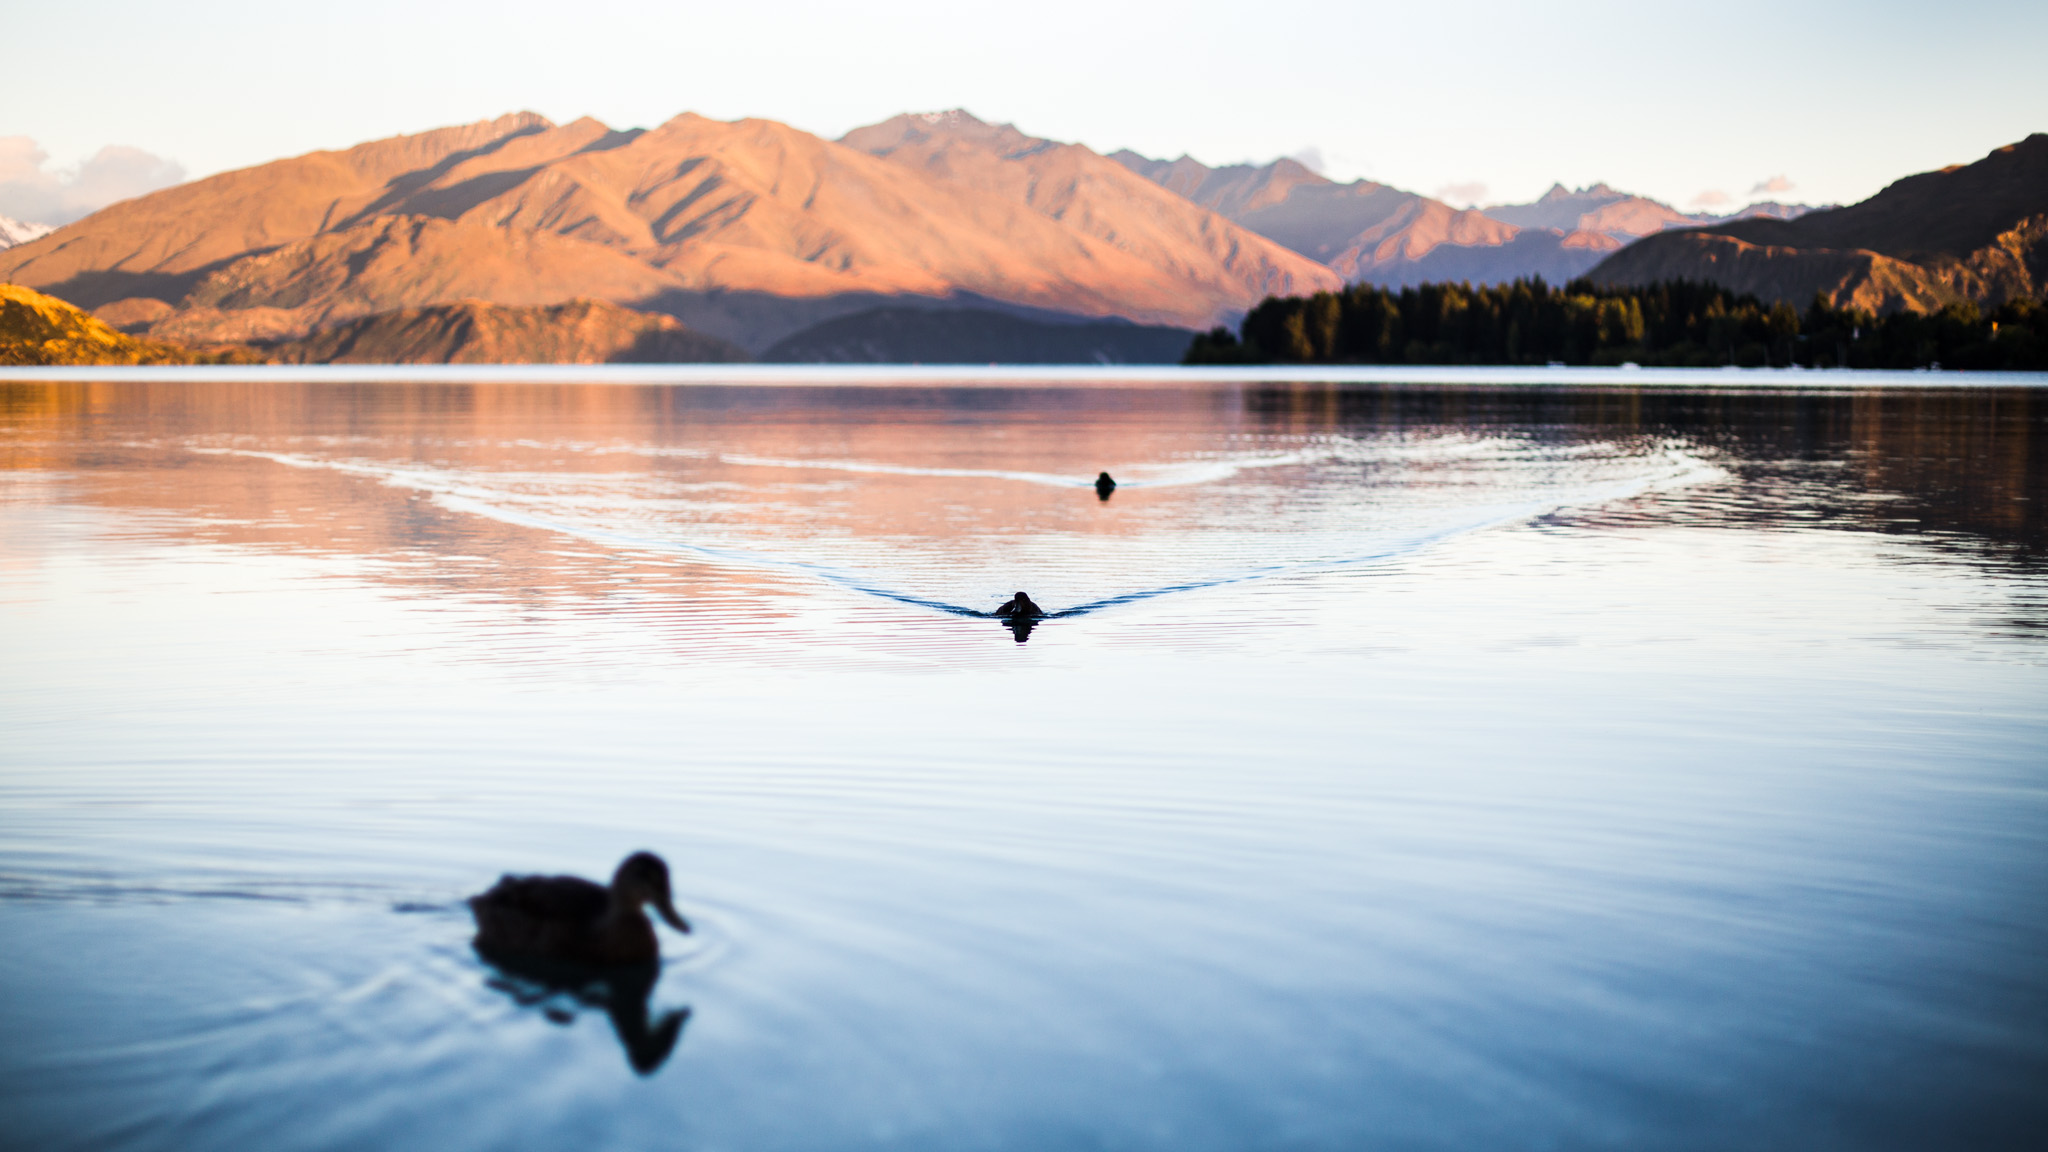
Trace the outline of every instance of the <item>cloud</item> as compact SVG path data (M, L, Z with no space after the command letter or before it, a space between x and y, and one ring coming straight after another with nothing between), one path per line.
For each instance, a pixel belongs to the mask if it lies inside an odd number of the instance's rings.
M1694 207L1709 208L1717 208L1725 206L1731 203L1733 198L1725 192L1720 190L1711 189L1702 192L1693 198L1692 203Z
M1780 174L1759 182L1750 189L1749 195L1754 196L1762 194L1779 194L1792 191L1796 186L1787 176Z
M1326 161L1322 150L1315 146L1307 146L1286 157L1294 160L1318 174L1326 174Z
M0 136L0 214L24 221L57 225L68 223L114 202L185 181L183 166L131 146L108 146L75 167L53 169L48 166L49 156L28 136Z
M1467 181L1447 184L1438 187L1434 194L1436 199L1458 206L1476 206L1485 196L1489 187L1482 182Z

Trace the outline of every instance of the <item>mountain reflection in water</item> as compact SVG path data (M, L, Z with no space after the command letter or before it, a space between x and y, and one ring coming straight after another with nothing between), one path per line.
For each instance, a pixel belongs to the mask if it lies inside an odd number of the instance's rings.
M42 1148L1295 1148L1897 1149L2022 1146L2048 1122L2048 917L2048 568L2048 394L2021 388L1849 391L1496 387L1476 372L1467 386L804 387L274 383L0 384L0 1108L11 1145ZM661 851L695 931L641 973L541 971L477 956L461 904L506 865L587 875L640 846ZM1022 588L1042 616L994 616Z

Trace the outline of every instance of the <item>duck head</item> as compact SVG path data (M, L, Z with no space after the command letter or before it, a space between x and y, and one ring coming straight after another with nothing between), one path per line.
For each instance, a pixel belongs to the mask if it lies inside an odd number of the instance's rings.
M1027 593L1021 590L1016 592L1012 600L997 609L996 615L1017 619L1030 619L1045 615L1042 609L1031 600Z
M675 909L672 900L668 867L659 857L649 852L637 852L625 859L615 872L610 889L616 906L638 908L649 905L671 926L680 932L689 933L691 928Z

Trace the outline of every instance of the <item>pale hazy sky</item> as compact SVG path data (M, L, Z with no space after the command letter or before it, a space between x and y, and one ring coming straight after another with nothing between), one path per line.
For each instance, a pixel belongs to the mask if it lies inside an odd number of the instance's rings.
M111 0L84 8L55 4L6 6L8 92L0 101L0 137L27 137L0 152L1 181L41 180L52 197L101 174L148 167L127 152L75 170L108 145L138 149L196 176L298 153L532 108L560 122L589 113L617 127L650 126L686 109L719 118L767 116L828 137L896 113L960 107L1037 135L1219 164L1316 150L1333 177L1361 176L1463 202L1529 200L1558 180L1574 186L1601 180L1690 208L1704 195L1850 203L1901 175L1965 161L2048 126L2048 3L1750 2L1687 6L1576 0L1536 5L1484 0L1456 5L1312 2L943 4L876 0L864 4L374 0L314 6L263 0Z

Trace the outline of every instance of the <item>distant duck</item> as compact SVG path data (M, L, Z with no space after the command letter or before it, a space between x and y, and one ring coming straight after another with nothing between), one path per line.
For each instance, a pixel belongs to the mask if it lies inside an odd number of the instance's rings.
M1104 470L1099 473L1094 483L1094 487L1100 500L1107 501L1117 486L1116 481Z
M491 889L468 900L478 926L474 944L481 953L583 964L612 965L646 964L659 959L659 944L642 906L650 904L667 923L684 934L692 929L673 907L668 867L657 855L638 851L621 862L608 887L572 876L504 876Z
M996 617L1014 620L1027 620L1039 618L1047 615L1024 591L1018 591L1010 601L997 608L993 613Z

